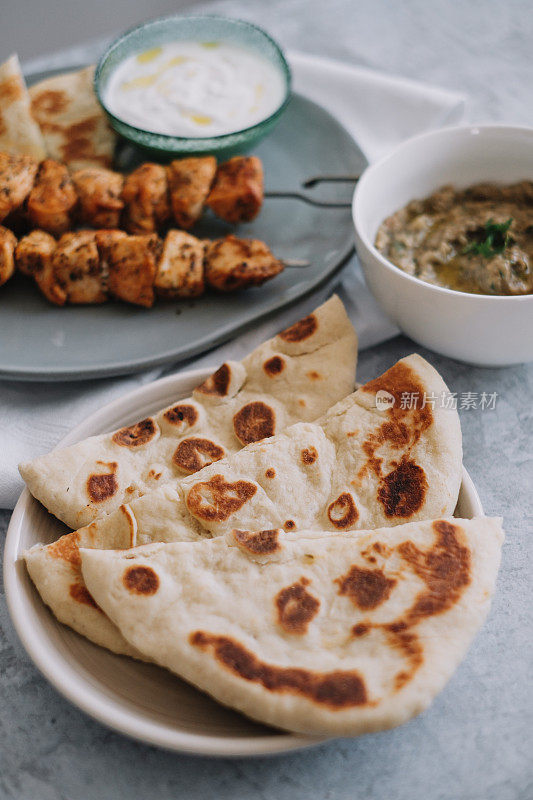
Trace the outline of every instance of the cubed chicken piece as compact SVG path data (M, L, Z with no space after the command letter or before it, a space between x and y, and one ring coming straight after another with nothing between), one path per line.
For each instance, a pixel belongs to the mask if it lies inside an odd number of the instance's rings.
M180 228L190 229L202 214L204 206L216 173L216 159L212 156L206 157L193 157L173 161L168 167L167 175L172 213L174 219Z
M95 236L100 258L100 264L103 276L106 281L108 280L110 255L111 248L114 243L127 238L127 235L124 231L115 229L105 229L101 230L95 231Z
M94 167L90 167L73 172L72 178L79 200L79 217L81 222L96 228L117 228L120 224L120 219L124 204L121 196L124 182L123 176L116 172L104 168Z
M155 283L155 288L158 295L167 298L184 298L197 297L204 292L204 261L205 243L183 231L170 230L164 241L162 254L159 261Z
M59 241L52 257L52 262L56 279L67 295L67 303L78 304L92 304L103 303L108 299L107 290L107 280L102 268L94 231L81 230L64 234Z
M13 274L15 269L15 259L14 254L17 241L13 233L5 227L0 226L0 286L7 282Z
M152 307L155 298L154 285L161 245L159 238L153 235L137 236L133 235L117 240L108 247L109 277L109 291L115 297L130 303L147 307Z
M42 271L44 262L55 250L57 243L53 236L41 230L35 230L20 239L16 247L15 255L17 268L22 273L32 277L37 273Z
M207 198L207 204L218 217L230 223L236 223L249 221L255 218L261 209L264 196L264 189L263 170L261 160L253 155L249 157L237 156L222 164L218 168L213 186Z
M224 292L233 291L253 286L258 286L277 275L284 269L284 265L280 260L276 259L266 244L259 240L242 239L230 235L222 239L216 240L207 246L204 260L206 281L211 287Z
M34 185L30 192L27 203L28 216L32 225L56 236L60 235L71 228L73 213L77 203L77 195L72 181L65 165L51 159L45 159L40 165Z
M0 222L13 212L20 208L28 196L34 183L38 168L38 163L32 157L24 155L16 155L0 152Z
M146 163L140 166L125 178L122 194L122 198L125 204L125 227L131 234L149 234L157 232L170 216L170 209L168 193L167 170L162 165L151 163Z
M58 244L53 236L43 231L35 230L20 240L16 248L15 255L17 268L23 273L34 278L37 285L45 297L51 302L57 305L64 305L67 298L65 290L59 283L56 277L52 260L52 256Z

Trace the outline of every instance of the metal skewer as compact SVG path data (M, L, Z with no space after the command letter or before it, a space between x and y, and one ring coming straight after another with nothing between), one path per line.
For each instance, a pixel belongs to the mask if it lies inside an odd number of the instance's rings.
M327 208L351 208L351 202L337 202L319 201L298 192L278 191L280 192L265 192L265 198L273 198L294 199L299 200L307 204L318 207Z
M322 176L316 176L309 178L302 183L303 188L311 188L319 183L326 182L334 182L357 183L360 177L359 175L346 176L330 175L326 175Z
M269 191L264 193L266 198L270 198L295 199L316 207L329 208L351 208L351 202L343 202L318 200L300 192L292 191ZM356 183L360 176L353 175L349 176L331 175L319 175L306 179L302 184L302 188L312 188L321 183L335 182L340 183Z
M291 258L280 259L286 268L304 268L310 266L311 262L307 259Z

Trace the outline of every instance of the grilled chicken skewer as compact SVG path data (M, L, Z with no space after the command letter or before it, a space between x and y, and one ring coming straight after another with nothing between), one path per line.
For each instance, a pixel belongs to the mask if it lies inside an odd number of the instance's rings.
M241 239L231 235L215 241L202 241L183 231L169 230L163 242L156 234L128 235L119 230L82 230L63 234L57 243L50 234L43 231L33 231L18 242L9 230L0 228L6 242L6 263L13 259L13 249L18 270L33 277L46 298L56 305L101 303L113 298L144 307L151 307L157 295L163 298L188 298L200 296L207 286L225 292L261 285L283 270L284 266L262 241Z
M65 165L47 158L39 164L29 157L0 154L0 223L14 211L25 210L30 224L57 237L81 223L96 228L117 229L123 227L130 233L140 235L155 233L172 218L181 229L190 229L199 218L206 206L222 219L232 223L252 220L260 211L264 194L262 162L256 157L235 157L217 167L216 159L211 156L175 160L167 167L147 162L126 177L109 169L95 167L78 170L70 176Z
M7 282L12 276L15 270L15 250L17 242L16 238L10 230L4 227L0 226L0 286Z

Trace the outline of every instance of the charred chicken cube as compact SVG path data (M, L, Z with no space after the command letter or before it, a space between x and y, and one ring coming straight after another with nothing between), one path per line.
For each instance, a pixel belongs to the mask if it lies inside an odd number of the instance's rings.
M107 281L109 274L109 266L110 252L111 248L114 243L127 238L127 235L124 231L116 229L95 230L95 237L100 257L100 264L103 276Z
M16 238L12 232L6 228L0 226L0 286L7 282L13 274L15 269L15 259L14 255L17 242Z
M94 231L82 230L64 234L59 241L52 257L52 261L55 278L66 294L68 302L74 304L93 304L105 302L107 297L106 277L103 272L95 235Z
M124 203L121 196L124 182L123 176L114 171L98 167L89 167L74 172L72 178L79 200L79 211L80 221L95 228L117 228L120 223L120 218Z
M21 272L34 278L37 285L45 297L51 302L57 305L64 305L67 298L65 290L59 283L56 277L52 260L52 256L57 246L56 240L49 234L43 231L35 230L20 240L16 248L15 255L17 267Z
M51 255L55 250L57 243L53 236L41 230L35 230L20 239L16 247L15 255L16 257L16 265L20 272L31 277L42 271L44 263Z
M205 267L205 279L210 286L220 291L227 292L259 285L272 278L284 269L284 264L274 256L267 246L261 240L239 239L231 234L223 239L216 240L207 246L204 263Z
M153 287L157 268L157 262L160 252L160 241L156 235L131 236L115 240L108 248L109 280L109 290L112 295L117 298L133 304L149 307L153 305L155 296Z
M197 297L204 292L204 262L205 243L183 231L170 230L164 241L162 254L159 261L155 283L155 288L158 295L167 298L178 298Z
M16 155L0 152L0 222L13 212L20 208L28 196L33 185L39 164L32 157L24 155Z
M201 215L208 195L216 173L216 159L210 155L206 157L193 157L173 161L168 167L167 173L171 206L173 217L180 228L190 229Z
M264 187L262 163L259 158L254 156L246 157L239 156L230 159L219 166L213 186L207 198L207 204L216 215L227 222L234 223L249 221L255 218L261 209L264 195Z
M28 216L32 225L56 236L68 231L71 226L72 215L77 203L77 195L72 181L65 165L51 159L45 159L40 165L34 185L30 192L27 203Z
M170 211L168 194L167 171L162 165L151 163L146 163L140 166L125 178L124 186L122 192L122 198L126 206L125 217L125 226L130 233L139 235L154 233L162 226L169 217Z

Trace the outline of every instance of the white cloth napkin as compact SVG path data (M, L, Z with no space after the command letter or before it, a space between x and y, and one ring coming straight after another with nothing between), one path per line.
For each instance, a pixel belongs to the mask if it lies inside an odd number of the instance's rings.
M371 162L411 135L460 120L464 111L465 99L454 93L395 77L384 75L324 58L293 52L289 56L296 90L322 105L340 120L357 141ZM179 366L175 365L124 378L56 383L0 382L0 508L13 508L23 486L16 465L52 449L70 429L106 402L158 377L186 367L183 361ZM357 330L361 349L380 343L397 334L397 329L380 311L365 284L355 256L329 284L281 314L195 361L195 365L217 366L228 357L239 359L259 343L321 303L335 290L339 293ZM42 59L26 65L27 71L78 65L96 59L104 46L101 42L67 51L52 58Z

